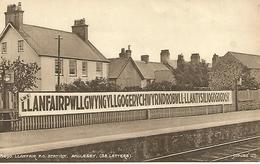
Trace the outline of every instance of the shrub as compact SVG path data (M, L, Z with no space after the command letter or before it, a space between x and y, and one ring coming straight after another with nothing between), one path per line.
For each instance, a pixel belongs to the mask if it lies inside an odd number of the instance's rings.
M107 92L120 91L120 87L115 84L112 83L103 78L98 78L96 79L91 81L87 81L85 82L80 79L78 79L73 82L69 84L63 84L61 85L62 91L77 92Z

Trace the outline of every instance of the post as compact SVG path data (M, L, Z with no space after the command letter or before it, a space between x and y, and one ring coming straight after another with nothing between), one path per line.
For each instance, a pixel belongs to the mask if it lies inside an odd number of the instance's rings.
M238 79L235 79L235 111L238 111L238 85L237 82L238 84Z
M2 82L3 88L2 86L3 92L3 109L6 109L6 90L5 75L5 67L3 64L2 69Z
M151 113L150 109L147 109L147 118L148 120L151 119Z
M58 39L58 75L57 79L58 77L57 81L58 85L57 83L57 90L59 93L60 89L60 74L61 72L60 69L61 71L60 66L60 40L62 39L60 35L59 34L57 38L54 39Z

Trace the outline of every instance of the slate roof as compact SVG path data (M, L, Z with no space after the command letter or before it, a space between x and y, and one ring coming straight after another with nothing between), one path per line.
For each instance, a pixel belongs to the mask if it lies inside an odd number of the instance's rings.
M233 56L241 62L241 63L249 68L258 69L260 69L260 55L256 55L243 53L233 52L229 52L226 54L229 54Z
M147 79L155 79L155 75L154 73L155 71L164 70L169 70L164 64L155 62L150 62L146 63L142 61L135 61L131 58L112 58L114 59L110 59L109 73L108 77L111 78L118 78L120 74L124 69L128 62L133 62L134 65L139 73L141 74L142 78Z
M38 55L43 56L47 56L56 57L57 55L57 39L54 39L60 34L62 38L61 43L61 57L67 58L71 58L87 60L98 61L108 62L108 61L89 41L85 42L79 38L75 33L69 32L42 27L31 25L23 24L21 30L19 30L19 32L22 36L34 50L35 50Z
M177 60L169 60L168 63L172 68L176 69L177 67Z
M155 62L150 62L146 63L142 61L135 61L135 63L139 69L141 73L145 79L155 79L155 75L154 72L157 71L166 70L170 71L169 70L164 64L157 62L159 63Z
M109 68L109 72L108 77L111 78L118 78L120 74L128 62L129 62L130 58L112 58L114 59L109 59L110 61Z

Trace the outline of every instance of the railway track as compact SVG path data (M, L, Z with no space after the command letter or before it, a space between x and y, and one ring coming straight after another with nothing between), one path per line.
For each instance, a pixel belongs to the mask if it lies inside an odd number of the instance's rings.
M157 162L162 161L168 161L189 162L207 162L230 161L228 162L235 161L260 161L260 136L253 136L255 137L251 137L230 142L215 145L196 149L186 151L159 157L153 158L145 161Z

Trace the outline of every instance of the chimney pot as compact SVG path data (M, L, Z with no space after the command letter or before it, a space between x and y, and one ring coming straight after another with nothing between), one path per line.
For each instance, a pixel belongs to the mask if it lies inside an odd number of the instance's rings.
M126 57L131 57L131 52L132 52L130 48L132 46L128 45L128 49L126 51Z
M17 8L20 12L22 10L21 3L22 2L18 2L18 8Z

